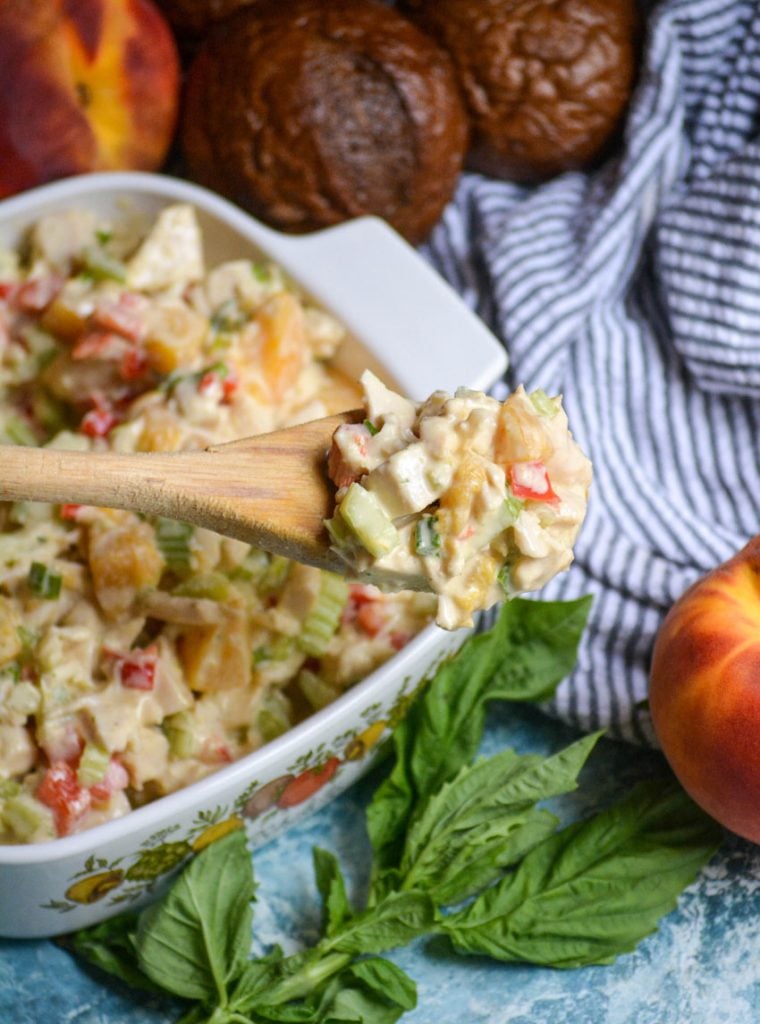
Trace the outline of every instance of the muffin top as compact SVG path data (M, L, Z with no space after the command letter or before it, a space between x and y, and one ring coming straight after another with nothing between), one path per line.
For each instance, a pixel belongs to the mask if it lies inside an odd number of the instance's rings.
M277 0L262 0L219 24L200 49L189 71L182 136L184 153L192 175L280 229L301 233L367 213L382 216L413 244L422 241L438 219L455 186L463 161L467 140L466 117L450 60L437 44L398 12L372 0L294 0L285 6Z

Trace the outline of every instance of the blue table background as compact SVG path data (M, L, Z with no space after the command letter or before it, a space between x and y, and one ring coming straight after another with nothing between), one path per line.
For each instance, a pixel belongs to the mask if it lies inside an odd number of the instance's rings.
M423 940L390 956L418 982L419 1006L401 1020L406 1024L636 1024L756 1024L760 1019L760 848L731 837L697 881L682 896L677 910L663 921L659 931L611 966L559 971L454 956L442 944ZM317 937L319 911L311 870L311 846L316 843L339 854L354 892L360 893L366 881L369 853L362 813L381 774L381 767L334 802L255 854L255 869L260 886L255 910L254 941L257 948L279 941L288 953ZM178 1018L177 1005L132 993L76 962L54 942L17 942L0 940L0 1024L169 1024ZM569 817L585 814L626 790L632 782L661 768L659 755L603 739L584 771L580 790L554 806ZM544 753L552 752L575 738L576 733L531 707L502 705L490 715L482 750L486 755L506 746Z

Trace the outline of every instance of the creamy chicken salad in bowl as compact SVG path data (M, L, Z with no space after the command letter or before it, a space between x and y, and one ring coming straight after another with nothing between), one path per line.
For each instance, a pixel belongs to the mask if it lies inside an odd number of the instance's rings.
M92 507L5 503L0 533L0 935L30 937L67 932L149 899L188 857L232 829L245 828L256 845L349 785L365 768L421 681L464 640L467 630L447 632L432 624L436 603L428 593L387 594L179 523ZM360 404L359 376L366 370L418 401L435 389L488 388L506 368L504 350L452 291L384 224L369 218L299 239L275 233L203 189L161 175L84 175L0 203L0 339L2 343L1 441L89 451L170 451L199 447L331 414Z

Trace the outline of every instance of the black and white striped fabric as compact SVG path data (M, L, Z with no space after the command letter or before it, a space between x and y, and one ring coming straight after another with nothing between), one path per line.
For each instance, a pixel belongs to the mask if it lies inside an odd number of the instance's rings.
M583 729L607 726L611 735L643 743L655 742L645 705L648 663L655 633L668 606L693 580L737 550L760 526L760 2L756 0L666 0L649 10L642 70L619 153L592 175L568 174L533 190L468 174L424 253L506 342L511 362L508 384L562 393L573 432L594 461L595 481L573 568L542 591L542 597L564 599L591 592L596 598L576 671L560 688L549 710Z

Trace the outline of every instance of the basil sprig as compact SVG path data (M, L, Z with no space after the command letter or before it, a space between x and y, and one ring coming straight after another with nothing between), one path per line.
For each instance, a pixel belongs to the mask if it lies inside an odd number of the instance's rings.
M313 947L288 957L277 947L264 957L249 958L255 886L251 860L242 830L224 837L198 854L162 900L138 914L122 915L72 937L76 953L134 987L164 991L191 1002L181 1024L338 1024L392 1024L417 1004L414 980L380 954L425 935L445 935L456 952L561 967L609 963L650 934L721 842L722 831L695 806L670 775L650 781L591 818L558 829L558 819L540 803L572 791L600 735L587 736L549 757L505 751L475 761L489 700L545 699L573 665L590 601L548 603L515 599L504 607L493 631L469 639L412 703L406 718L394 731L395 763L368 807L367 818L373 853L371 882L364 906L352 906L337 857L315 847L314 869L323 911L322 936Z

